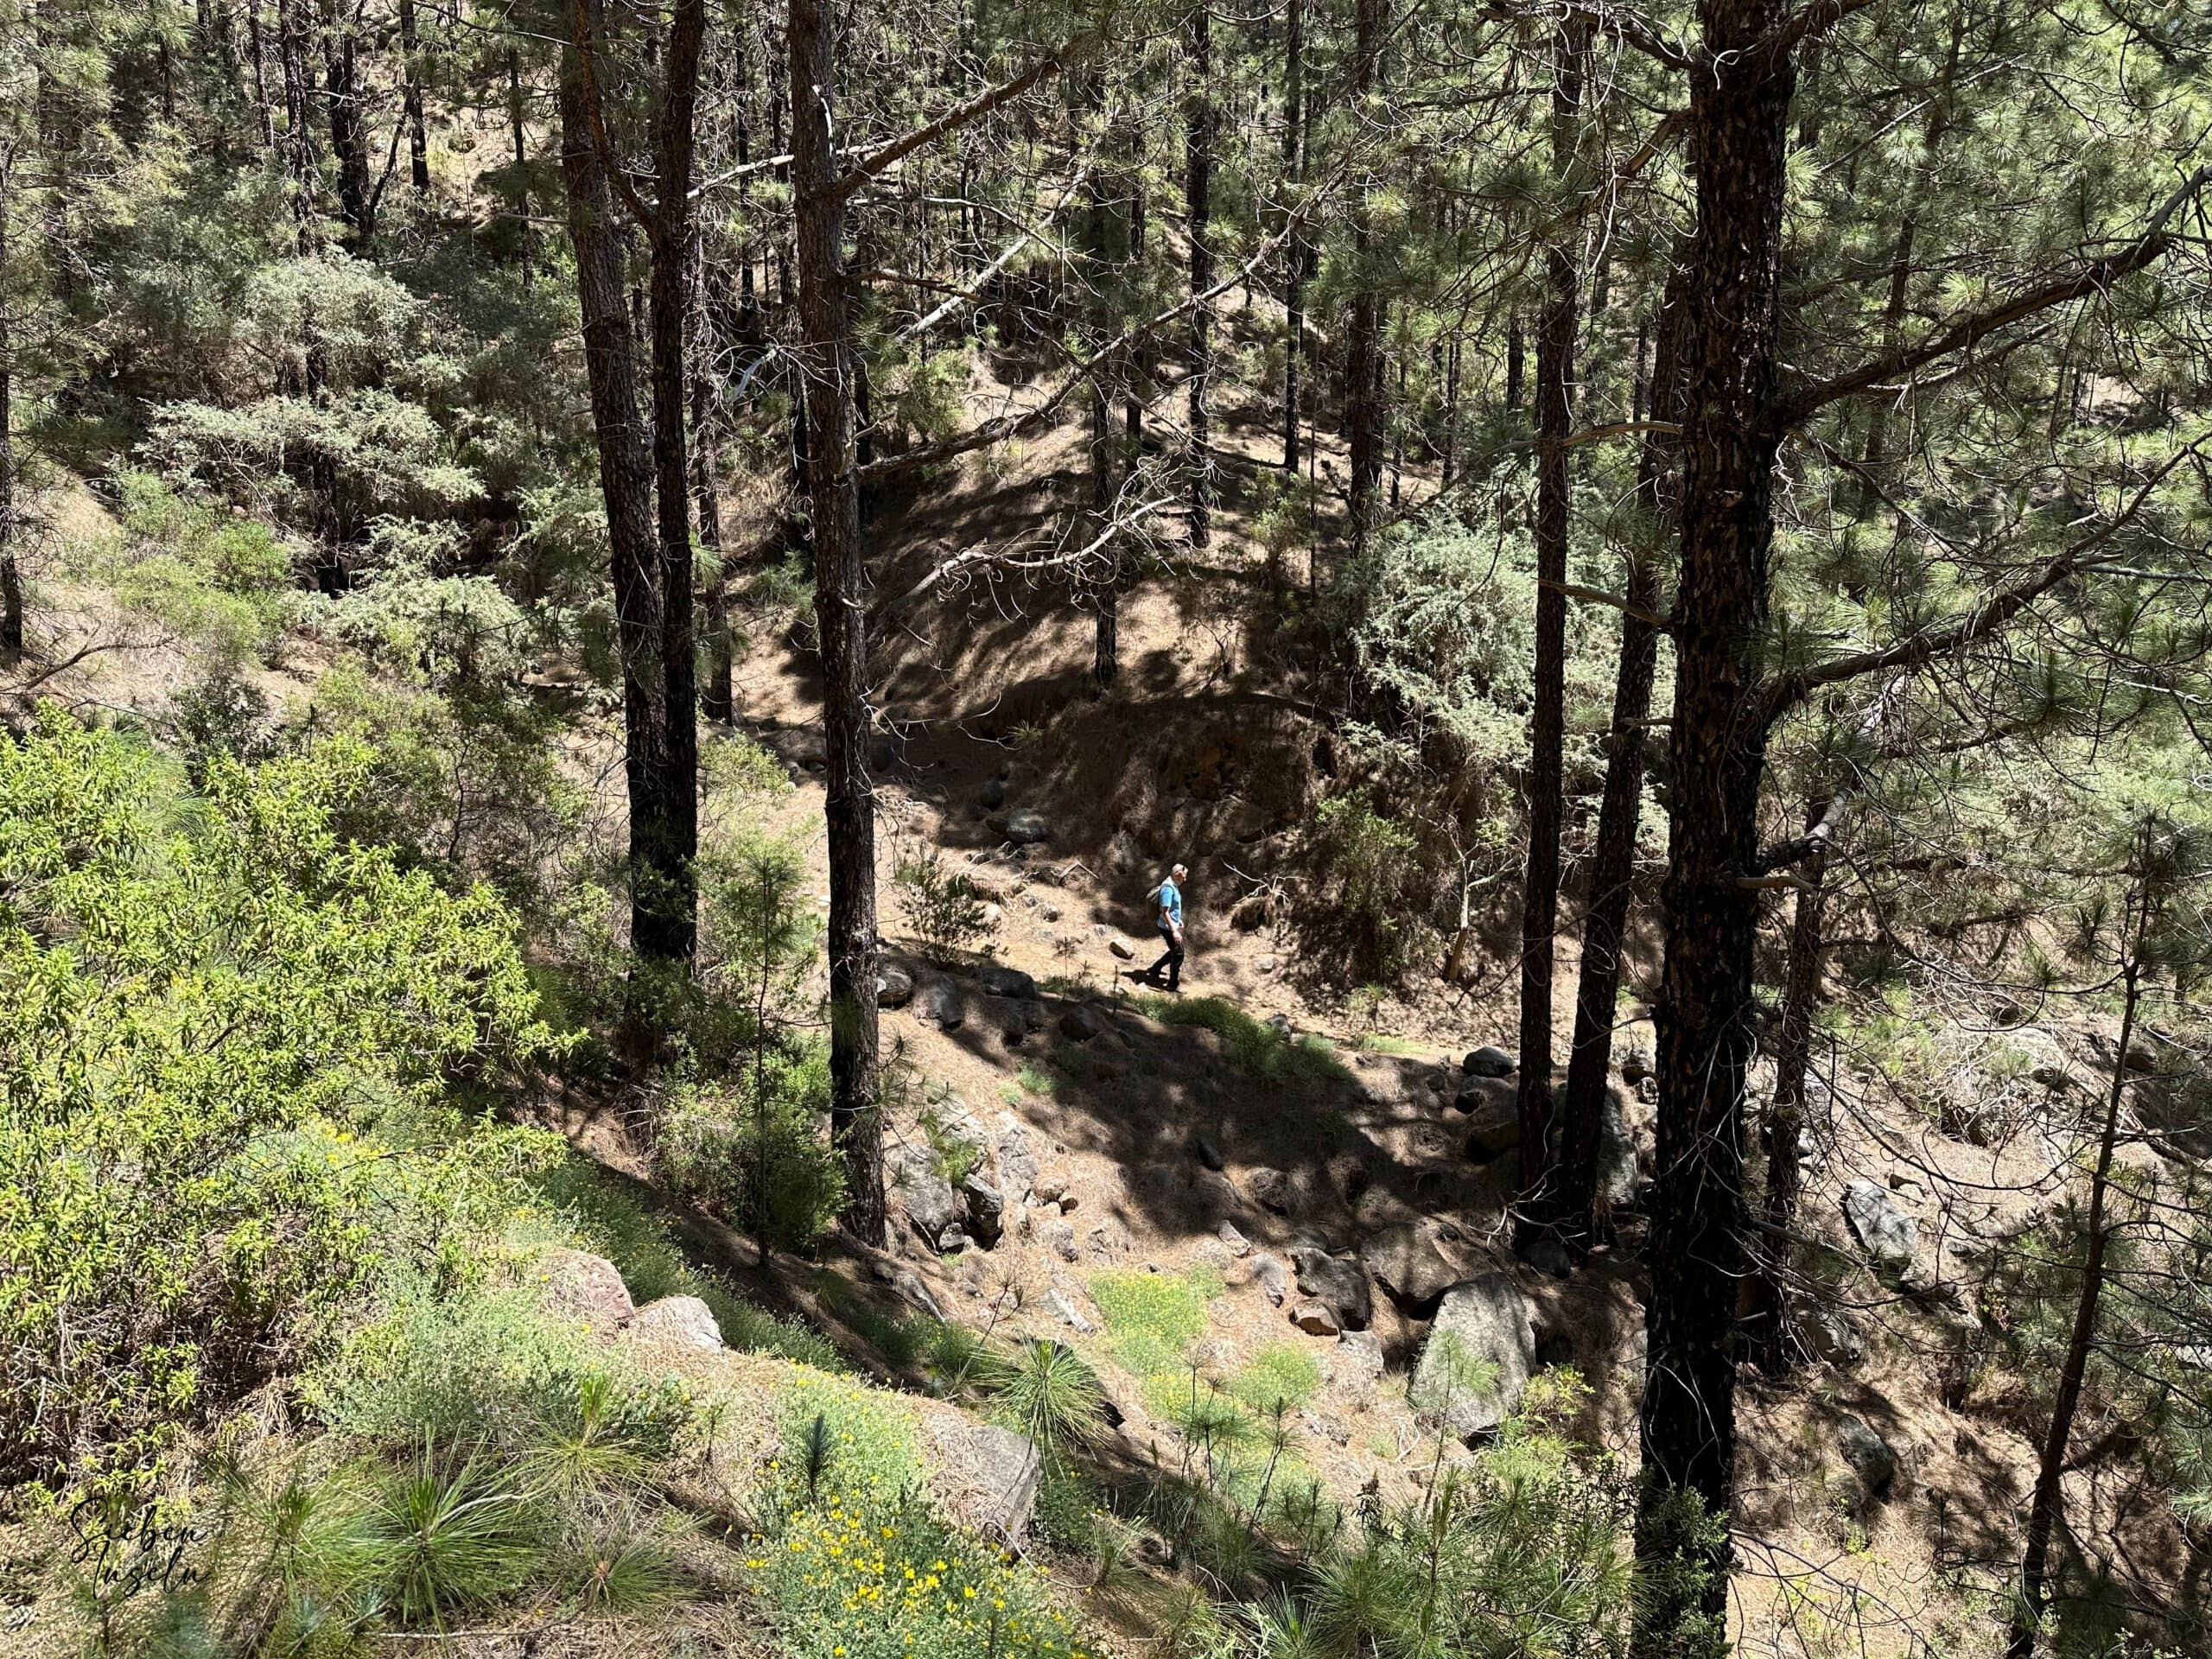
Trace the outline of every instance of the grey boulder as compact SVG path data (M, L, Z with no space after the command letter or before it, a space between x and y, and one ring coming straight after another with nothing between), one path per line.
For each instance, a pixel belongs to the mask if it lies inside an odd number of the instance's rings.
M1503 1271L1491 1271L1459 1283L1446 1292L1415 1368L1407 1397L1424 1421L1466 1440L1494 1429L1516 1410L1535 1369L1536 1347L1530 1308L1518 1285Z

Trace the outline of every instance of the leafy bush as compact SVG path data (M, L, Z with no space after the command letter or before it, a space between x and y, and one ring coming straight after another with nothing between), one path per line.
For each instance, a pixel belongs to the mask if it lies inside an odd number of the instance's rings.
M1173 1373L1181 1369L1185 1350L1202 1334L1207 1324L1206 1303L1223 1289L1217 1276L1201 1268L1185 1274L1155 1274L1112 1268L1092 1276L1090 1290L1106 1322L1111 1352L1128 1370L1140 1377Z
M1327 902L1353 971L1363 979L1394 982L1409 966L1430 906L1433 883L1417 857L1417 837L1377 807L1372 791L1362 785L1322 801L1314 820L1314 842L1325 877Z
M468 1129L431 1109L449 1071L528 1051L544 1039L507 915L486 893L455 895L332 832L331 810L369 777L368 752L345 741L253 770L218 761L200 798L179 801L168 772L145 752L48 711L29 738L0 748L0 1044L6 1100L0 1135L0 1481L139 1489L183 1427L284 1363L391 1258L435 1262L461 1222L498 1207L543 1137L521 1130Z
M118 601L202 646L220 669L265 658L274 651L287 613L292 579L291 557L266 524L185 499L153 474L124 470L115 480L124 535L121 547L96 563Z
M817 1241L834 1224L845 1198L842 1163L824 1129L830 1089L826 1051L815 1045L798 1055L779 1050L741 1079L732 1094L693 1094L679 1101L664 1120L657 1154L677 1190L711 1204L750 1234L781 1249L803 1249Z
M945 869L939 850L933 847L899 860L893 876L901 911L928 956L941 960L983 942L993 930L986 898L972 879L964 873Z

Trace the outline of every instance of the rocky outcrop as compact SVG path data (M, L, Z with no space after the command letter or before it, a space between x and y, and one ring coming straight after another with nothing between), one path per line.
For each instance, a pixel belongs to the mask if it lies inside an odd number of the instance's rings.
M617 1268L605 1257L571 1249L556 1249L546 1251L537 1262L536 1271L543 1287L543 1302L548 1312L557 1317L575 1319L602 1333L613 1332L632 1318L636 1308Z
M893 1185L900 1197L909 1224L931 1250L942 1249L947 1242L947 1232L961 1223L967 1211L950 1181L938 1169L927 1146L903 1142L887 1149L886 1163Z
M1372 1319L1372 1297L1366 1272L1357 1260L1344 1260L1313 1246L1301 1246L1292 1251L1299 1290L1306 1298L1325 1307L1334 1317L1336 1327L1325 1334L1335 1334L1336 1329L1356 1330L1367 1328Z
M724 1345L720 1326L708 1304L696 1296L677 1295L659 1299L639 1309L626 1326L629 1336L644 1343L719 1352Z
M1913 1266L1916 1258L1917 1223L1901 1211L1888 1192L1872 1180L1861 1178L1850 1182L1844 1190L1840 1204L1851 1230L1877 1271L1890 1278L1902 1278Z
M1414 1370L1408 1398L1424 1421L1465 1440L1494 1429L1516 1409L1535 1366L1535 1341L1530 1306L1510 1274L1495 1270L1459 1283L1446 1292Z
M1410 1221L1384 1229L1360 1244L1359 1255L1368 1272L1401 1306L1418 1316L1433 1309L1446 1291L1463 1276L1460 1269L1440 1252L1444 1230L1431 1221Z

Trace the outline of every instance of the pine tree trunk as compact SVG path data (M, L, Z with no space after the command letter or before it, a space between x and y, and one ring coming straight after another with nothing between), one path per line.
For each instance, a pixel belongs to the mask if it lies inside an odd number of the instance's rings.
M1660 573L1655 544L1672 522L1671 475L1677 445L1670 434L1648 433L1639 459L1638 505L1649 518L1651 543L1640 543L1629 554L1625 597L1632 609L1624 613L1607 757L1586 906L1574 1024L1564 1101L1559 1216L1569 1239L1586 1243L1594 1230L1603 1120L1641 813L1648 715L1657 656L1658 630L1649 620L1660 603ZM1687 302L1683 273L1679 264L1670 272L1662 304L1649 392L1652 419L1669 422L1679 416L1680 342Z
M1376 490L1381 476L1380 344L1382 307L1370 268L1372 233L1369 188L1363 186L1353 214L1354 285L1348 321L1344 394L1349 439L1351 541L1355 555L1363 550L1376 519ZM1387 0L1356 0L1353 87L1356 104L1363 111L1380 89L1382 48L1389 22Z
M1818 842L1799 868L1806 886L1796 893L1776 1057L1776 1085L1764 1127L1765 1180L1760 1209L1759 1274L1749 1283L1753 1304L1745 1318L1746 1345L1770 1376L1789 1370L1794 1357L1781 1276L1802 1185L1799 1145L1804 1125L1814 1018L1818 1007L1822 969L1825 846ZM1812 803L1808 828L1817 832L1833 808L1833 800L1823 797Z
M1545 252L1547 298L1539 328L1535 628L1527 795L1528 836L1522 899L1517 1111L1523 1224L1543 1224L1557 1204L1548 1179L1555 1149L1552 1138L1552 987L1562 834L1566 575L1569 521L1567 437L1570 434L1580 277L1574 260L1566 246L1554 245ZM1556 33L1551 134L1554 176L1565 182L1572 175L1589 24L1579 16Z
M411 187L418 193L428 193L431 184L427 154L427 137L414 0L399 0L398 16L401 49L404 60L403 111L409 145Z
M795 260L807 415L814 569L823 675L830 905L828 926L833 1135L843 1154L847 1186L846 1226L861 1242L880 1247L887 1236L878 1074L877 928L872 782L869 773L868 580L860 547L858 507L853 473L852 348L842 250L843 212L828 101L835 93L835 54L822 0L790 0L789 41Z
M1211 80L1212 71L1209 0L1198 0L1190 13L1186 156L1186 207L1190 247L1190 286L1193 297L1211 288L1214 279L1214 253L1210 220L1216 119ZM1212 365L1211 304L1196 303L1192 313L1188 418L1191 448L1189 540L1193 550L1210 545L1213 493L1208 400Z
M275 124L267 88L264 32L261 24L260 0L249 0L246 16L249 59L257 129L263 149L272 151L276 147Z
M356 251L365 251L373 241L375 211L359 60L359 42L351 27L334 16L326 19L324 29L325 90L333 156L338 169L337 188L340 216L347 228L349 246Z
M1103 371L1091 380L1089 401L1089 435L1091 518L1095 533L1102 533L1112 517L1117 484L1112 387ZM1109 226L1104 187L1095 169L1085 188L1084 262L1088 286L1090 350L1096 352L1109 334ZM1094 685L1103 691L1118 678L1118 571L1113 568L1110 547L1106 553L1109 568L1095 586L1096 623L1091 676ZM1095 107L1099 100L1099 76L1090 76L1090 99Z
M1782 21L1783 0L1743 0L1704 9L1704 39L1691 74L1691 145L1699 213L1690 257L1691 315L1684 353L1681 572L1674 622L1677 685L1670 757L1671 826L1664 972L1658 1014L1661 1102L1650 1239L1647 1383L1639 1414L1643 1471L1636 1541L1641 1593L1632 1652L1642 1659L1725 1638L1736 1436L1734 1310L1745 1266L1741 1162L1745 1077L1756 1031L1751 990L1758 893L1741 880L1755 861L1767 714L1761 682L1773 523L1771 488L1780 436L1777 417L1781 226L1787 193L1786 150L1794 61L1762 38Z
M707 719L726 722L734 716L734 645L728 615L729 575L725 559L720 508L717 455L719 423L712 370L713 348L721 336L715 325L719 311L710 302L702 238L696 222L691 230L692 259L690 274L695 305L695 338L690 348L691 486L700 545L706 550L715 573L702 599L707 619L702 644L703 675L700 688L700 709Z
M277 0L278 48L287 120L285 143L287 170L291 181L296 252L303 257L313 252L319 240L316 230L315 157L310 118L312 92L306 59L308 23L303 12L308 0Z
M1283 251L1286 333L1282 421L1283 467L1294 474L1300 464L1300 366L1304 332L1305 238L1295 233L1286 238ZM1303 150L1300 141L1304 102L1304 15L1306 0L1286 0L1284 92L1284 128L1281 148L1281 172L1287 184L1302 183Z
M662 658L664 640L653 505L653 461L649 435L641 411L620 223L609 183L593 140L580 59L573 41L563 55L559 90L562 164L576 269L588 380L607 517L624 691L626 780L628 796L632 945L642 957L666 961L687 957L686 917L671 915L665 897L688 878L680 836L664 816L670 763L668 677ZM599 33L600 0L573 0L578 35L588 40Z
M654 220L650 237L649 294L655 485L667 752L658 812L669 840L659 921L672 959L691 960L696 944L697 759L697 669L686 421L690 367L684 341L692 223L691 194L698 75L704 35L706 0L677 0L669 22L657 138Z
M528 186L525 113L519 70L519 52L511 46L506 54L507 99L512 156L516 178L516 212L518 222L518 245L520 251L523 286L527 292L531 285L534 256L535 229L531 222L531 202Z
M2040 1457L2024 1538L2021 1578L2005 1651L2005 1659L2032 1659L2043 1617L2050 1599L2050 1547L2063 1503L2063 1476L2074 1419L2078 1408L2104 1284L2110 1235L2105 1215L2120 1114L2127 1086L2126 1053L2133 1039L2140 997L2143 955L2153 909L2148 895L2138 894L2140 909L2123 973L2123 1012L2086 1222L2087 1237L2077 1307Z

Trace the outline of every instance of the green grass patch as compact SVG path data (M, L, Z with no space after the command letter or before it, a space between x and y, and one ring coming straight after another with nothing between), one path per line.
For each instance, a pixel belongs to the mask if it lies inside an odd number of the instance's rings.
M1301 1346L1286 1341L1263 1345L1228 1383L1228 1392L1255 1410L1270 1413L1279 1403L1292 1409L1306 1404L1319 1389L1322 1381L1319 1363Z
M1142 1012L1166 1025L1208 1029L1223 1039L1231 1064L1249 1076L1263 1082L1341 1081L1350 1075L1327 1039L1311 1034L1291 1037L1268 1023L1256 1020L1230 1001L1216 996L1183 999L1147 995L1137 999Z
M1108 1270L1093 1276L1089 1288L1106 1322L1109 1350L1122 1366L1141 1378L1180 1372L1189 1347L1206 1328L1208 1300L1222 1294L1225 1285L1217 1273L1202 1267L1180 1274L1154 1274L1132 1270Z

